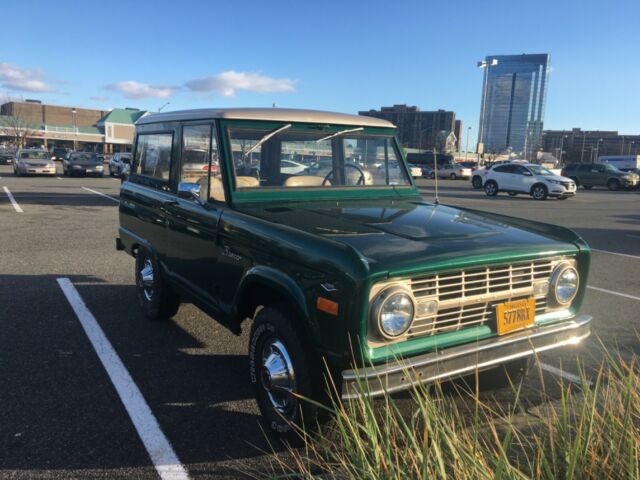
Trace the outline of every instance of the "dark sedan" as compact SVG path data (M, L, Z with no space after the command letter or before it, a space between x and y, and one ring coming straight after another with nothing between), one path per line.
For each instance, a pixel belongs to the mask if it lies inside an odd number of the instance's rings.
M63 174L66 176L71 176L80 175L84 176L89 175L102 177L104 174L104 156L86 152L73 152L68 157L63 160Z

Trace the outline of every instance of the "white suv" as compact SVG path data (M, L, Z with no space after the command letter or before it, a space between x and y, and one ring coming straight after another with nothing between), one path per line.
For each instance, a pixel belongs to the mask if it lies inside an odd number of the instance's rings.
M576 185L574 181L568 178L556 175L547 169L536 164L521 164L511 163L492 167L487 173L484 180L484 191L489 196L494 196L501 191L508 192L512 197L520 193L531 195L535 200L544 200L548 196L565 199L576 194Z

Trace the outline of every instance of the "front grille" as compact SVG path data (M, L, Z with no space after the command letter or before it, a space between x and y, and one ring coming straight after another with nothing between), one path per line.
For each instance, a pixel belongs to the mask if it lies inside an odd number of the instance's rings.
M561 182L562 186L568 189L568 188L572 188L574 186L573 182Z
M499 303L533 296L533 286L535 282L547 280L558 261L546 259L508 265L488 266L447 273L436 274L411 279L411 288L417 303L426 298L438 301L438 311L436 315L416 318L408 333L409 337L431 335L477 325L489 324L495 328L495 306ZM546 297L536 298L536 313L542 313L546 308Z

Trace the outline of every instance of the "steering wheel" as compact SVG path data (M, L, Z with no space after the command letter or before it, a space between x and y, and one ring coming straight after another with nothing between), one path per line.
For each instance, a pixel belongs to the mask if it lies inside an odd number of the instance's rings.
M344 166L356 169L360 175L355 185L365 185L365 174L362 168L356 164L350 163L345 163ZM333 167L328 174L324 178L322 182L323 187L329 179L334 173Z

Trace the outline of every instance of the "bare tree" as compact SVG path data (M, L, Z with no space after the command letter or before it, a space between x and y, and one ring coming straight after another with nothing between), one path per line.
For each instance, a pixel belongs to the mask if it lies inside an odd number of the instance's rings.
M10 99L0 102L3 106L3 114L0 118L0 136L5 136L10 138L10 143L17 148L23 148L28 137L34 137L36 132L40 129L29 120L22 107L20 102L16 102ZM10 104L11 108L8 108Z

